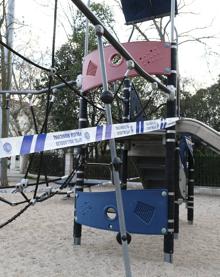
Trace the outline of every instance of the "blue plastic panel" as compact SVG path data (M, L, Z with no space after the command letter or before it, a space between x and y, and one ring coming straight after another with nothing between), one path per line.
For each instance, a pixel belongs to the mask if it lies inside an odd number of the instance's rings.
M122 6L123 11L125 18L127 24L132 24L144 21L151 20L154 18L170 15L171 9L171 0L121 0ZM177 12L177 1L176 3L176 14Z
M163 189L148 189L146 190L134 190L122 191L122 195L124 207L126 226L128 233L147 234L161 234L161 228L167 228L167 191ZM115 196L115 192L77 192L76 211L76 221L81 224L96 228L115 231L119 232L119 226Z

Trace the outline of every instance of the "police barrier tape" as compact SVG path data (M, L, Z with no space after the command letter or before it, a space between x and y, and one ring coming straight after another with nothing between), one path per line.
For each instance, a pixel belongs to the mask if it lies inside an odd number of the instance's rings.
M75 146L107 140L116 138L120 138L155 131L164 129L171 126L175 125L179 118L167 118L165 119L159 119L153 120L132 122L108 125L99 125L95 127L91 127L87 128L56 132L48 133L46 134L44 133L36 135L28 135L16 137L12 137L4 138L0 139L0 158L9 157L17 155L22 155L44 151L58 149L68 147Z

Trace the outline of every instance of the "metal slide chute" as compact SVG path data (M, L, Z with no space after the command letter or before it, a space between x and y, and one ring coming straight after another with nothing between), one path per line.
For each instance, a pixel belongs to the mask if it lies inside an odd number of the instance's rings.
M176 128L178 133L188 133L197 137L200 139L215 152L220 153L220 132L217 131L207 125L206 124L195 119L189 118L181 118L177 123L177 124Z

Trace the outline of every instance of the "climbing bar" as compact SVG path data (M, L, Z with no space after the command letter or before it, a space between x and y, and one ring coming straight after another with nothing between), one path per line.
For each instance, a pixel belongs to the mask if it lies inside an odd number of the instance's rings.
M76 172L76 180L75 191L74 212L74 218L73 233L74 245L79 245L81 244L82 226L82 225L77 223L76 220L76 205L77 201L76 197L77 193L82 192L84 188L85 171L86 155L87 149L86 145L80 145L78 148L78 152L80 155L78 168ZM85 93L81 91L81 95L84 96L84 97L80 97L79 106L79 114L78 125L79 129L86 128L88 125L87 100L84 94Z
M4 94L9 93L11 95L37 95L44 94L48 92L48 88L43 88L45 89L37 90L0 90L0 94ZM62 83L61 84L55 85L51 87L51 90L53 90L53 93L57 93L59 88L60 89L65 88L66 84ZM76 85L76 81L74 80L72 80L67 82L70 85Z
M147 80L152 83L156 82L158 84L158 88L165 92L166 93L170 94L170 90L163 84L144 70L143 69L134 59L131 55L125 48L122 44L117 41L108 30L104 27L102 23L93 13L81 0L71 0L78 8L90 21L94 26L99 25L103 26L104 31L103 35L109 42L118 52L120 54L127 60L133 60L134 62L134 68L138 73L141 76Z
M124 80L123 97L123 115L122 119L124 123L129 122L130 120L130 102L131 86L131 82L129 78L127 76ZM123 144L121 156L122 163L121 168L121 185L122 189L126 189L127 187L128 169L128 145L125 141Z
M176 118L157 119L153 120L132 122L116 124L103 125L99 125L95 127L91 127L87 128L56 132L38 134L34 135L28 135L16 137L0 138L0 158L9 157L17 155L23 155L45 151L75 146L107 140L141 134L164 129L175 125L179 118L175 117Z
M118 213L118 217L120 233L122 240L122 247L123 257L125 272L126 277L131 277L132 275L131 271L129 254L128 247L127 233L125 221L124 210L120 184L120 178L119 173L121 161L117 156L115 138L110 138L109 142L109 146L111 155L112 169L112 182L115 187L115 196L117 209ZM111 91L109 91L108 86L105 61L104 55L103 38L104 28L100 25L96 25L95 27L98 45L99 57L101 71L103 90L101 97L102 102L105 104L105 113L107 124L110 125L113 123L111 105L114 97Z

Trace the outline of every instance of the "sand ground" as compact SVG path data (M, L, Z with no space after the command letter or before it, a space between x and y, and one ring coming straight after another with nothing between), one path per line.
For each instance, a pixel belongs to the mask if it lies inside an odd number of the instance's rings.
M121 246L115 241L115 233L83 227L82 246L73 246L72 234L73 218L73 199L64 200L62 196L57 196L49 200L31 207L18 219L6 227L0 230L0 277L63 277L70 276L85 277L124 276ZM220 196L195 195L195 222L193 226L186 224L186 208L181 205L180 216L180 232L179 239L175 241L175 253L173 265L163 263L163 236L155 236L133 235L129 250L133 276L142 277L146 276L153 277L165 276L174 277L190 276L207 277L215 277L220 276ZM21 207L10 207L0 202L1 223L17 212ZM19 196L3 195L17 200Z

